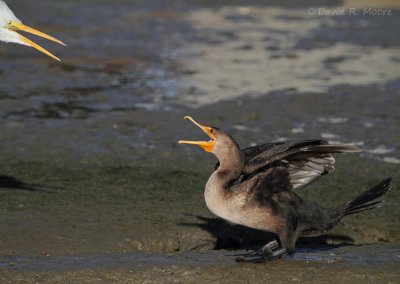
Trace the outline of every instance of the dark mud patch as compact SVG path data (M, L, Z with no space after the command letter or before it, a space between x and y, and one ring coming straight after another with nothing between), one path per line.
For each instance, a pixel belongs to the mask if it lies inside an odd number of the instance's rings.
M202 165L206 162L198 160L196 164L187 163L187 170L182 170L180 165L144 167L125 164L102 166L98 164L75 165L73 169L60 165L44 163L24 163L1 165L0 170L4 181L0 190L0 221L3 225L0 229L0 255L50 254L48 255L95 253L165 252L172 253L179 251L206 251L218 249L238 250L243 249L254 249L275 236L262 232L229 224L212 216L205 207L203 193L204 184L207 178L207 172L190 169ZM351 243L358 244L399 241L398 225L399 213L395 206L399 195L396 190L392 190L386 197L386 206L371 213L361 213L345 219L325 238L304 240L297 246L306 247L328 244L336 246L346 246ZM359 176L348 169L350 164L358 171L362 168L368 172L366 165L358 159L343 157L340 162L342 167L328 179L315 185L312 189L299 193L305 197L326 206L334 206L349 200L368 186L376 183L375 178L365 181L359 186ZM381 176L390 168L383 163L379 163L374 175Z

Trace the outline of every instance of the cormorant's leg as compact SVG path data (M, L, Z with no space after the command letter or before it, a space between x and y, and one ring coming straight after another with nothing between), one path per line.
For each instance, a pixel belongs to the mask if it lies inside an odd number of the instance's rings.
M286 249L286 252L291 253L295 251L295 247L298 235L297 228L297 220L294 222L288 222L279 237L282 248Z
M278 244L276 240L269 243L262 247L260 250L242 255L236 256L235 260L238 261L252 262L255 263L264 262L280 258L287 253L291 253L295 250L295 246L298 234L297 230L298 222L296 216L290 215L285 219L287 219L286 223L283 229L279 235L281 246L278 250Z

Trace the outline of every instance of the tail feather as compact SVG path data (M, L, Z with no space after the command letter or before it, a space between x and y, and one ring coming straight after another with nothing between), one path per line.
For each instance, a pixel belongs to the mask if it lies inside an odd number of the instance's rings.
M381 207L382 200L375 200L382 196L390 190L392 178L388 178L383 181L370 189L364 192L352 200L339 207L339 217L340 219L344 216L353 214L373 209Z
M373 206L375 207L371 207L358 210L352 211L346 214L345 216L346 216L362 212L367 211L378 208L382 207L380 206Z
M373 205L379 204L383 202L383 200L378 200L378 201L366 203L367 204L360 205L352 208L352 211L358 210L370 207L375 208L379 206L375 206Z

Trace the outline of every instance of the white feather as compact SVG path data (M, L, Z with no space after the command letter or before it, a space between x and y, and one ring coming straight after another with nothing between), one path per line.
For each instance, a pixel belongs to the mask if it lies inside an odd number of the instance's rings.
M309 158L305 160L299 161L292 161L289 167L290 180L292 184L294 189L297 188L303 187L317 179L324 173L334 170L334 165L335 161L334 157L330 155L325 155L327 156L313 157Z
M16 32L11 30L7 27L9 22L12 21L16 22L21 23L21 22L14 14L9 8L4 1L0 0L0 41L18 43L18 44L27 45Z

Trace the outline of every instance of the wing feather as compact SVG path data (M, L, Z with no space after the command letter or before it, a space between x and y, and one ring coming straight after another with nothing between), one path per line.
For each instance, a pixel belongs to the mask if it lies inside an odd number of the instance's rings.
M339 153L348 153L361 151L361 149L354 146L330 144L326 141L317 139L315 140L309 140L269 143L243 149L245 164L241 175L235 183L240 183L258 176L263 179L263 186L266 186L271 180L266 173L274 173L279 172L288 179L287 190L299 188L309 185L320 177L334 170L335 159L332 154ZM273 180L282 180L276 178ZM270 187L274 185L270 184Z

